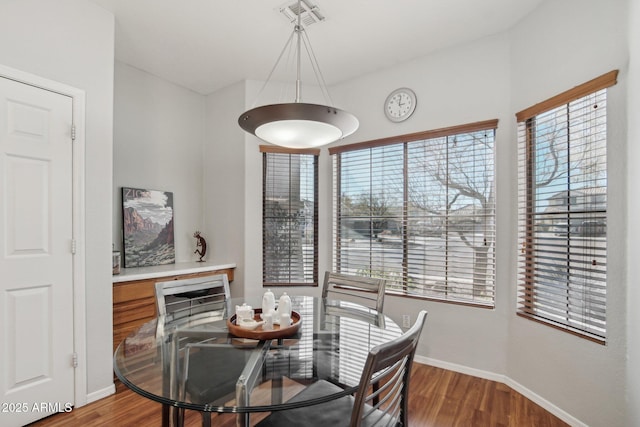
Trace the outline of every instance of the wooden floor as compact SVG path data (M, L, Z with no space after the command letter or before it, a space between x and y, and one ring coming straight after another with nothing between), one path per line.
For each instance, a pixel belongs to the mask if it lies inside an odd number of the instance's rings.
M446 427L450 426L479 427L487 426L536 427L563 427L568 425L504 384L494 382L416 363L412 373L409 403L409 426L414 427ZM114 427L125 426L161 426L160 405L136 394L118 384L116 394L68 413L61 413L29 425L33 427L58 427L81 426L95 427L106 426ZM213 414L212 425L216 426L235 427L235 414ZM199 412L187 411L186 427L200 426L201 420ZM261 418L260 414L253 414L251 422L257 422Z

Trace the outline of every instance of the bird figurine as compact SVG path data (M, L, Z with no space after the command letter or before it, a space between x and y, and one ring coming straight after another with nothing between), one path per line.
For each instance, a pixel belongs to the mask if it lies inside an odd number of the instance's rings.
M206 253L207 247L206 241L205 240L201 235L200 231L196 231L193 236L193 237L197 239L196 249L193 254L198 254L201 258L197 261L199 262L204 262L204 257Z

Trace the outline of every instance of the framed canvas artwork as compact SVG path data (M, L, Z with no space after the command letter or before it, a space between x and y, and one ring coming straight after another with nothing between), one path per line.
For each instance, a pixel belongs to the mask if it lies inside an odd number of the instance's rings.
M175 255L173 217L173 196L172 192L122 187L124 267L128 268L150 266L175 263Z

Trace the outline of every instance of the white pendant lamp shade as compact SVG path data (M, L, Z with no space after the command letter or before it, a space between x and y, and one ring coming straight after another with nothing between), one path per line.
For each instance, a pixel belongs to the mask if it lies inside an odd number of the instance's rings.
M357 118L348 112L329 106L303 103L284 103L257 107L242 114L238 120L239 125L246 131L269 143L290 148L313 148L328 144L351 134L356 131L359 125Z

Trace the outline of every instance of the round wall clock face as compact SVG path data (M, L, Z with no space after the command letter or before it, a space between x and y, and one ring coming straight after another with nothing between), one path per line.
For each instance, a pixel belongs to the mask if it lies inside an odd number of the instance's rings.
M413 113L417 103L417 99L415 94L411 89L405 88L399 88L390 93L386 99L384 107L387 118L394 122L400 122L409 118Z

